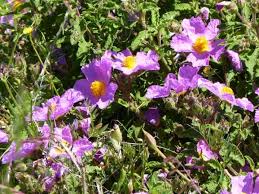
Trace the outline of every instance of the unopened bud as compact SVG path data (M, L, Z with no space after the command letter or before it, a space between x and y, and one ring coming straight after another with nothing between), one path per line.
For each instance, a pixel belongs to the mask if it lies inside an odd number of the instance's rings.
M128 185L128 193L132 193L133 191L133 184L132 179L130 179Z
M111 138L115 140L119 143L123 142L122 141L122 134L120 129L118 125L116 124L115 123L114 128L111 133Z
M154 150L158 149L157 146L155 138L149 133L144 130L143 131L145 138L146 143L147 141L148 146Z

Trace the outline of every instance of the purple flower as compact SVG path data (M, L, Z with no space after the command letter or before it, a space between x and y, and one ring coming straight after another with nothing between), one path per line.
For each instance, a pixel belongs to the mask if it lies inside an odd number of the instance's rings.
M0 24L7 24L11 26L15 26L14 25L13 15L12 14L8 14L10 15L0 16Z
M2 163L4 164L12 162L12 161L26 157L30 155L40 146L42 142L38 141L31 140L33 141L28 140L23 142L22 142L18 149L18 150L15 142L12 142L12 143L8 152L3 155L2 159Z
M203 166L197 166L196 164L196 160L195 162L192 156L188 156L186 159L186 164L191 167L191 169L199 170L203 170L206 168Z
M243 193L252 194L253 190L253 174L254 173L250 172L245 176L233 176L231 179L231 185L232 185L231 189L231 193Z
M200 14L202 18L202 19L207 20L209 19L209 15L210 11L207 7L202 7L200 10Z
M243 69L243 65L239 57L238 53L235 52L231 50L226 50L226 52L227 56L230 61L232 65L235 70L241 72Z
M255 91L255 95L256 93L259 97L259 89L258 87Z
M176 79L176 77L173 73L169 73L166 78L164 82L164 86L154 85L150 86L147 90L146 94L145 95L146 98L150 99L157 98L161 98L169 96L170 92L170 83L172 79Z
M253 173L254 172L248 172L247 175L243 176L245 175L237 176L233 176L231 179L231 194L241 193L252 194L258 194L259 192L259 177L256 177L255 182L254 184ZM225 191L226 194L229 192ZM224 194L223 192L222 194Z
M73 146L72 151L79 159L83 157L85 152L91 151L93 148L93 144L87 139L89 138L83 137L85 138L81 138L73 142Z
M76 89L71 88L66 91L61 97L59 96L55 96L47 101L46 103L43 103L41 107L37 106L33 107L32 116L32 120L35 121L39 121L54 120L60 117L70 111L75 103L80 101L84 99L84 97L81 93L81 92L74 90Z
M219 3L216 3L216 9L217 11L221 11L225 6L229 6L231 3L231 1L223 1Z
M248 111L253 112L254 108L253 104L246 98L235 98L234 93L232 89L228 87L224 84L218 82L214 83L206 79L202 78L201 77L198 81L198 87L203 88L205 88L217 96L221 99L226 101L233 105L238 106L243 109Z
M57 143L53 143L53 144L50 149L49 154L48 154L51 158L62 157L68 158L69 156L63 146L66 146L77 158L80 161L83 156L85 152L90 151L93 149L93 146L91 142L86 137L77 139L78 140L73 141L73 138L71 133L71 129L67 126L63 128L55 128L54 131L54 141ZM60 143L64 145L59 145Z
M0 130L0 143L8 143L9 137L8 139L8 135L2 130Z
M228 192L228 191L224 189L225 190L221 190L220 193L221 194L230 194L230 192Z
M201 17L193 17L190 19L184 19L182 23L183 30L182 34L176 34L172 39L171 43L171 47L177 52L182 52L191 53L187 57L187 61L191 62L194 67L204 66L208 66L210 57L212 57L217 62L221 55L224 51L224 46L222 46L224 40L214 40L218 34L219 30L217 27L220 23L220 21L216 19L211 19L207 26L206 26Z
M166 77L164 86L154 85L150 86L147 90L145 97L150 99L155 98L160 98L169 96L169 95L172 89L173 90L177 93L185 92L189 89L193 89L193 88L197 87L198 80L201 76L197 74L199 70L199 69L190 65L187 64L180 67L178 75L178 80L174 74L170 73Z
M130 50L127 49L123 51L118 53L114 53L112 56L113 62L113 68L122 71L125 75L129 75L138 71L143 70L159 70L160 68L160 66L158 62L158 56L155 51L152 51L152 50L147 53L143 52L138 52L135 57Z
M52 173L51 173L52 175L50 176L46 176L43 180L44 185L45 189L45 191L50 192L55 184L57 182L58 182L65 172L69 170L68 169L60 163L51 163L51 167Z
M89 65L84 67L81 69L84 74L86 78L87 79L82 79L75 82L74 88L79 91L84 95L84 97L88 99L92 105L96 105L101 109L103 109L107 107L110 103L114 101L114 96L118 86L114 82L110 82L111 76L111 60L106 57L103 57L99 60L93 60Z
M103 162L103 158L106 152L107 152L107 148L105 147L100 148L96 153L95 152L94 159L100 163L102 160Z
M8 3L12 6L13 10L15 10L20 7L24 2L25 4L25 0L7 0Z
M239 106L241 108L245 110L247 110L251 112L255 111L254 110L254 105L246 98L237 98L236 100L237 106Z
M80 122L80 126L82 130L85 134L88 134L88 131L90 127L91 123L91 118L90 117L88 118L82 119Z
M158 125L159 127L160 122L160 118L159 109L156 107L151 107L153 108L149 108L145 113L144 116L147 121L151 124L157 127Z
M217 153L216 153L211 150L209 146L205 140L199 140L199 142L197 144L197 151L200 157L205 161L206 161L213 159L218 159L218 157Z
M259 121L259 109L256 109L255 114L255 123L258 123Z

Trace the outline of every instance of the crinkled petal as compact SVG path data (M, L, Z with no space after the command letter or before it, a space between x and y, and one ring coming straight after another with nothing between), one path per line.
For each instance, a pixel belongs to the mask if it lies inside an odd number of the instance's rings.
M157 98L161 98L169 96L170 92L170 91L169 87L165 86L153 85L149 87L148 87L147 91L145 95L146 98L150 99Z
M101 97L97 102L98 103L96 103L99 108L102 109L106 108L108 105L114 101L114 97L117 89L118 88L117 84L113 83L110 83L107 89L106 88L107 92L106 90L106 95Z
M197 151L200 156L201 156L204 161L207 161L213 159L218 159L218 157L217 153L213 152L210 148L206 141L204 140L199 140L199 142L197 144Z
M242 99L238 98L236 100L237 106L238 106L244 109L245 110L249 110L247 111L253 112L254 110L254 105L246 98L240 98Z
M248 172L246 176L234 176L231 178L231 182L232 186L231 189L231 193L236 193L236 194L240 193L244 193L251 194L253 190L253 174L251 171L249 174Z
M206 28L204 23L201 17L193 17L190 19L185 19L182 21L183 33L183 34L188 35L188 37L192 39L193 41L196 40L197 37L202 36L204 35Z
M211 57L216 61L220 61L219 60L221 56L225 51L224 42L224 40L220 40L222 39L218 40L215 40L214 43L213 41L211 45L212 49L210 53Z
M235 70L241 72L243 69L243 65L239 57L238 53L235 52L231 50L226 50L227 56L230 61L232 65Z
M216 19L211 19L207 26L206 25L205 35L208 40L212 40L216 38L219 32L219 28L218 27L220 24L220 20Z
M84 138L79 139L74 142L73 145L72 151L77 157L82 158L82 156L83 156L85 152L90 151L93 149L93 145L92 142L89 141L88 138L84 137Z
M192 52L193 48L192 47L193 44L192 39L191 41L187 35L178 34L174 36L173 36L170 46L172 46L170 47L176 51L174 52Z
M255 114L255 123L258 123L259 121L259 109L256 109Z
M209 54L206 53L201 55L197 53L190 53L187 57L187 61L192 63L193 67L195 67L208 66L209 64Z
M0 130L0 143L8 143L9 137L8 139L8 135L2 130Z

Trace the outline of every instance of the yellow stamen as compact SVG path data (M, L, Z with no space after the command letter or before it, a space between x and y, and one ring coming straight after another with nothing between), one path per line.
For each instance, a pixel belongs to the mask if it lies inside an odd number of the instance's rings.
M12 4L13 9L15 10L20 7L23 3L23 1L21 0L13 0L11 4Z
M193 45L193 48L196 52L201 54L205 52L209 51L209 43L207 39L205 38L207 37L202 36L200 37L198 37Z
M31 27L27 27L23 29L23 34L31 34L33 30L33 28Z
M54 152L59 155L66 153L66 151L60 147L59 148L58 146L54 148Z
M234 93L232 89L226 86L224 86L221 90L221 91L223 94L227 94L234 95Z
M132 56L128 56L124 59L123 63L123 67L125 67L129 69L133 69L136 65L136 57Z
M92 93L95 97L99 98L104 95L105 95L106 91L106 86L104 82L100 81L94 81L93 83L92 81L90 88Z
M50 104L49 108L52 113L56 110L56 103L51 103L51 106Z

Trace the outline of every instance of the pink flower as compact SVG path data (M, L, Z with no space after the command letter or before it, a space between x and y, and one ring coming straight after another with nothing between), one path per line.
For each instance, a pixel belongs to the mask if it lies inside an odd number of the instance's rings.
M216 19L213 19L206 25L200 17L193 17L190 19L183 19L182 24L183 32L180 34L176 34L172 39L171 43L171 47L177 52L191 53L187 57L187 61L192 63L194 67L204 66L208 66L210 58L211 57L216 61L218 61L221 55L224 51L224 45L223 47L224 40L217 40L216 38L218 34L219 30L217 27L220 23L220 21Z
M118 53L113 53L111 57L112 57L113 63L113 68L122 71L125 75L129 75L139 71L142 70L159 70L160 68L158 61L159 58L155 51L148 51L147 53L143 52L139 52L135 55L133 55L129 49L127 49L123 51Z
M103 109L107 107L110 103L114 101L114 96L118 86L115 83L111 82L110 83L112 67L111 66L112 63L110 59L105 56L98 60L94 60L88 65L83 67L81 70L84 74L86 78L76 81L75 86L74 84L74 89L81 92L84 97L94 106L96 105L101 109Z
M199 142L197 144L197 151L200 157L205 161L206 161L213 159L218 159L218 157L217 153L216 153L211 150L209 146L205 140L199 140Z

